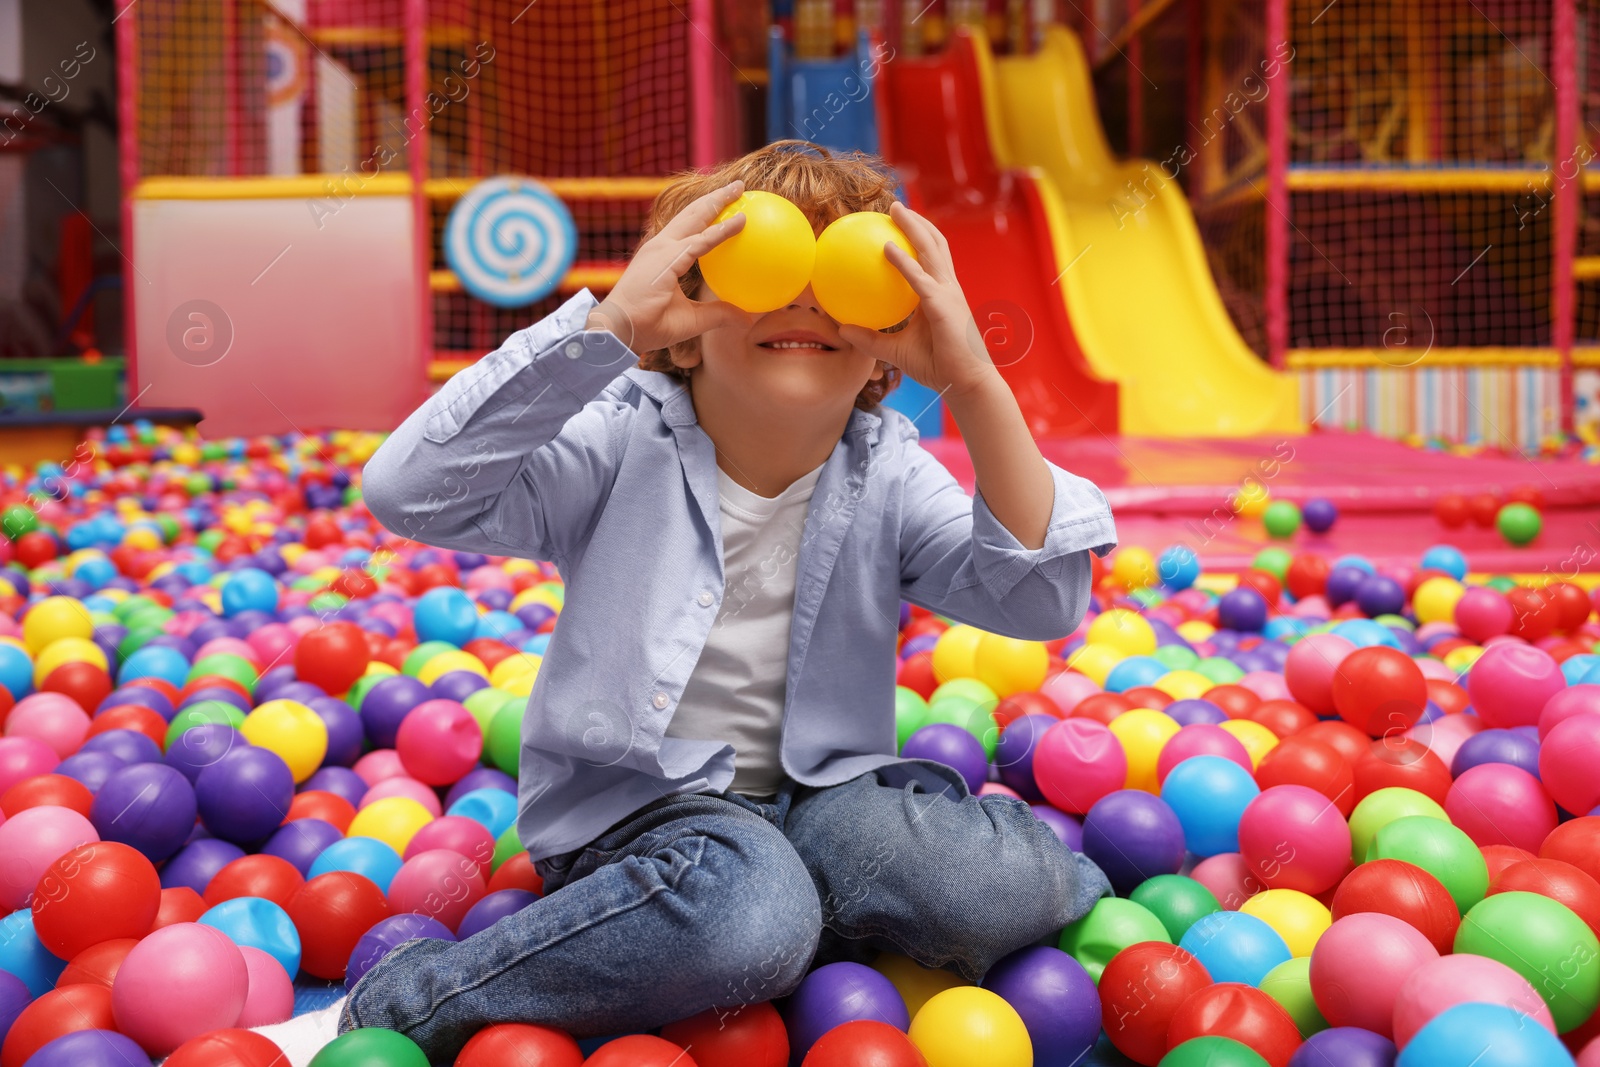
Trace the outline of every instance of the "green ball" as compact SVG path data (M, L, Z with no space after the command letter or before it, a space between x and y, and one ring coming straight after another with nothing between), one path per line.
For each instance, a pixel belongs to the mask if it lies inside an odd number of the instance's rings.
M1349 819L1352 842L1352 864L1360 864L1368 858L1368 849L1373 839L1382 828L1395 820L1410 816L1426 816L1448 823L1448 818L1443 808L1426 796L1416 791L1399 787L1389 787L1374 791L1357 804Z
M1387 627L1398 628L1408 631L1415 631L1416 627L1412 621L1398 615L1390 614L1385 614L1373 618L1374 622Z
M310 610L320 613L333 612L348 603L348 598L336 592L328 591L315 595L308 601L307 606Z
M491 862L491 871L497 871L504 862L519 853L525 851L518 836L516 822L514 821L497 839Z
M1456 908L1464 915L1489 892L1489 869L1473 840L1456 827L1426 815L1408 815L1390 823L1378 832L1367 849L1367 860L1398 860L1421 868L1438 879L1456 903Z
M1152 587L1147 587L1133 590L1128 593L1129 598L1143 607L1151 607L1163 601L1165 597L1162 592Z
M1272 574L1281 583L1285 583L1288 569L1292 562L1292 555L1287 549L1277 546L1270 546L1259 551L1252 561L1252 567Z
M1525 546L1538 536L1542 528L1542 519L1538 511L1527 503L1515 502L1507 504L1500 509L1496 519L1496 526L1506 541L1515 546Z
M164 750L170 750L173 745L188 729L204 724L226 723L236 729L241 726L246 715L232 704L221 700L205 700L189 706L179 711L170 723L166 734Z
M185 681L191 682L200 677L209 675L227 678L240 684L248 691L253 691L258 678L257 671L248 661L237 655L226 653L219 653L206 656L194 663Z
M132 655L152 640L162 635L164 631L158 626L153 627L145 626L137 629L130 627L129 632L117 645L117 655L119 663L125 661Z
M1218 685L1234 683L1244 676L1244 671L1231 661L1218 657L1209 657L1198 660L1191 668Z
M928 704L918 693L904 686L896 686L894 711L897 739L897 749L903 747L909 737L927 723L928 711Z
M1110 959L1129 945L1146 941L1173 942L1161 920L1147 908L1128 899L1104 898L1097 902L1087 915L1064 928L1059 936L1058 947L1078 961L1097 983Z
M1559 1033L1570 1031L1585 1021L1600 1004L1600 943L1589 927L1564 905L1545 896L1524 892L1504 892L1485 898L1468 912L1459 926L1453 946L1454 952L1480 955L1502 962L1526 978L1547 1002Z
M1309 956L1293 958L1277 965L1265 976L1259 987L1281 1005L1293 1019L1303 1039L1328 1027L1328 1023L1323 1016L1312 995L1309 975L1311 960Z
M1302 515L1298 506L1289 501L1277 500L1268 504L1262 515L1263 525L1270 536L1279 539L1288 539L1298 530L1302 522Z
M1186 1041L1171 1049L1159 1062L1158 1067L1269 1067L1268 1061L1246 1045L1228 1038L1217 1036L1203 1036Z
M430 1067L428 1058L414 1042L398 1032L379 1028L361 1028L343 1034L327 1045L310 1061L310 1067Z
M987 758L992 760L998 738L998 728L992 714L998 702L991 696L988 700L977 700L960 692L934 700L929 704L926 719L923 725L946 723L959 726L969 732L982 744Z
M491 686L472 692L462 703L477 721L486 742L495 716L509 699L526 701L526 697L519 697Z
M223 530L213 527L205 530L198 534L195 540L195 544L209 553L214 551L227 535Z
M418 645L408 653L403 661L401 672L407 675L416 676L427 662L436 655L449 651L458 651L457 647L447 642L439 641L428 641Z
M1516 587L1518 583L1511 577L1504 575L1497 575L1492 577L1484 584L1488 587L1502 593L1507 592Z
M1174 874L1161 874L1148 879L1133 890L1129 897L1131 901L1144 907L1157 917L1175 944L1179 942L1192 924L1204 916L1221 911L1222 907L1210 890L1194 879Z
M38 517L31 507L21 503L8 506L0 514L0 528L8 538L14 541L27 533L34 532L40 527Z
M526 708L526 701L520 698L502 704L495 714L486 735L486 750L491 762L502 771L515 777L518 772L520 756L522 722Z
M138 611L156 606L155 601L137 593L129 595L116 603L112 609L112 616L120 622L124 622Z
M1173 644L1158 647L1152 657L1164 665L1170 670L1183 670L1192 669L1199 661L1200 657L1191 649L1183 645Z

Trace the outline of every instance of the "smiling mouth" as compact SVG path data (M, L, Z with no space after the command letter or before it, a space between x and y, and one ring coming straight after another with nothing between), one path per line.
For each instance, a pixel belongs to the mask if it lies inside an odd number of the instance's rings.
M838 350L821 342L811 341L785 341L776 341L762 342L757 346L769 350L790 350L823 351L831 352Z

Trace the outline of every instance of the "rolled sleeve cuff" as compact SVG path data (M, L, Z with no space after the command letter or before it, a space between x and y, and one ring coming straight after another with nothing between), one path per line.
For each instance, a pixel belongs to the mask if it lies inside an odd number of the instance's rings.
M973 530L975 561L979 573L997 596L1005 595L1034 568L1051 578L1051 564L1087 549L1102 558L1116 546L1117 536L1111 511L1101 490L1092 483L1048 463L1053 478L1055 498L1044 544L1038 549L1026 549L993 514L979 491L974 493Z

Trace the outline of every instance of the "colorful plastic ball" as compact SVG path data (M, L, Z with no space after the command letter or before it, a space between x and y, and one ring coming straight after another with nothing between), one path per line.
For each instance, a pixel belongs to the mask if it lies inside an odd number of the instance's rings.
M1428 699L1424 676L1410 657L1397 650L1381 646L1374 646L1355 650L1340 663L1332 684L1333 703L1341 718L1374 737L1402 732L1414 725L1421 716Z
M1185 949L1158 941L1145 941L1123 948L1105 963L1098 984L1102 1027L1111 1044L1124 1055L1144 1065L1156 1062L1168 1048L1168 1027L1173 1016L1190 995L1210 985L1212 980L1201 962Z
M1228 1038L1248 1047L1273 1067L1287 1067L1290 1058L1301 1042L1299 1031L1289 1013L1269 995L1250 985L1223 982L1206 987L1192 994L1181 1004L1169 1023L1168 1044L1178 1048L1185 1042L1208 1036Z
M1086 718L1069 718L1047 729L1034 749L1033 768L1035 781L1046 799L1061 811L1083 815L1102 797L1115 790L1123 788L1128 776L1128 760L1121 742L1106 726Z
M1502 537L1509 543L1515 546L1524 546L1532 542L1542 530L1542 518L1538 510L1527 504L1514 502L1502 506L1495 518L1495 524Z
M52 748L37 739L20 737L0 738L0 789L8 790L19 783L36 776L51 773L61 764L61 759ZM0 643L0 649L8 647Z
M268 840L262 848L263 854L284 860L303 876L317 858L327 847L344 839L340 829L320 819L310 818L290 818Z
M1308 957L1317 941L1331 924L1332 919L1328 908L1315 898L1299 891L1286 889L1268 889L1253 896L1237 909L1242 913L1252 915L1266 923L1282 938L1294 957Z
M205 892L212 880L223 868L245 856L244 851L230 842L210 837L199 837L182 848L161 867L161 879L163 888L186 886L201 894Z
M375 838L363 836L351 836L330 845L318 856L308 871L308 879L333 871L346 871L365 876L386 893L394 877L401 867L402 858L391 846Z
M159 907L160 879L151 861L135 849L120 843L103 841L77 846L52 863L40 879L31 904L36 936L51 953L69 960L94 944L115 939L140 938L149 932Z
M1319 1009L1332 1026L1358 1026L1391 1038L1393 1033L1393 1007L1401 985L1422 965L1440 957L1436 949L1419 931L1395 917L1375 912L1361 912L1338 919L1323 935L1311 955L1311 986Z
M347 988L353 989L361 977L386 955L407 941L419 938L430 938L447 941L457 941L456 935L437 920L422 914L408 913L388 917L377 922L358 939L349 957L344 979Z
M1326 533L1337 522L1338 512L1334 504L1324 497L1315 497L1306 501L1301 508L1301 512L1305 526L1312 532L1318 534Z
M1548 1005L1558 1032L1567 1032L1587 1020L1600 1002L1600 944L1591 930L1569 908L1545 896L1521 892L1506 892L1487 897L1465 914L1455 940L1454 952L1485 956L1505 964L1529 981Z
M900 752L904 758L927 759L944 764L959 772L967 783L969 790L976 792L986 780L988 764L982 744L963 727L947 723L933 723L918 730L908 739Z
M1328 798L1305 786L1287 785L1270 788L1248 803L1238 825L1239 852L1251 870L1266 887L1298 890L1314 896L1334 887L1347 869L1351 850L1350 829Z
M1182 864L1184 853L1184 828L1171 808L1160 798L1139 790L1118 790L1103 797L1089 811L1083 825L1084 853L1097 864L1107 876L1116 892L1125 895L1146 879L1155 875L1176 873Z
M0 970L0 1044L16 1019L33 998L27 986L21 979L7 971Z
M1574 1062L1559 1040L1541 1026L1531 1025L1521 1012L1498 1004L1471 1002L1456 1005L1442 1012L1418 1031L1396 1060L1395 1067L1558 1067Z
M318 686L330 695L341 695L365 672L370 656L363 630L353 622L338 621L319 626L302 636L294 650L294 668L298 679Z
M1567 685L1558 664L1545 650L1508 641L1487 647L1471 668L1465 683L1475 710L1488 726L1507 728L1522 725L1536 725L1546 703Z
M102 985L109 989L122 962L137 942L135 938L122 938L97 943L77 953L55 982L57 987L88 982Z
M1291 1067L1393 1067L1397 1051L1393 1042L1382 1035L1356 1027L1333 1027L1311 1035L1290 1060Z
M1564 905L1600 936L1600 882L1571 864L1555 859L1531 858L1510 863L1491 877L1490 895L1516 891L1530 892L1549 897Z
M4 729L7 738L26 737L41 741L52 749L60 759L78 750L90 728L90 718L71 698L61 693L41 692L22 698L6 717Z
M1356 803L1382 788L1405 788L1421 793L1437 803L1443 804L1452 784L1451 771L1436 754L1423 743L1410 736L1395 734L1372 741L1352 765L1353 796Z
M1176 722L1162 712L1146 708L1136 708L1117 715L1108 728L1122 747L1126 757L1127 773L1124 787L1154 793L1159 791L1157 771L1161 749L1180 729Z
M1349 831L1351 839L1351 862L1356 863L1366 862L1371 841L1383 827L1400 818L1422 815L1448 823L1448 816L1440 805L1421 793L1406 788L1385 788L1372 793L1357 804L1349 819Z
M47 992L21 1011L10 1028L0 1049L0 1064L4 1067L23 1067L43 1048L66 1035L86 1031L105 1032L114 1030L116 1025L113 1016L111 991L100 985L77 985Z
M794 204L779 195L750 189L717 215L720 222L742 213L746 219L741 230L701 256L698 263L703 280L716 297L751 313L765 313L784 306L801 293L812 279L818 244L810 222ZM886 264L879 241L875 248L878 258Z
M164 1063L164 1067L290 1067L288 1058L271 1039L249 1030L236 1028L217 1031L191 1039L180 1046Z
M1022 1020L1032 1042L1035 1067L1067 1067L1082 1060L1095 1043L1102 1023L1101 1002L1094 981L1080 964L1058 949L1035 945L1012 953L991 968L984 978L984 987L1012 1006Z
M927 1061L903 1031L884 1023L873 1020L855 1020L833 1028L815 1042L801 1063L801 1067L859 1067L863 1064L870 1064L874 1067L927 1067Z
M248 982L246 1000L235 1026L256 1027L284 1022L292 1017L294 1009L294 990L292 981L279 960L260 948L241 944L239 950L246 963Z
M450 850L436 849L418 854L405 861L391 882L387 895L392 909L398 913L422 913L436 919L451 930L455 930L470 908L484 896L487 884L477 862Z
M1376 833L1368 849L1367 859L1396 859L1426 870L1443 884L1463 915L1486 895L1488 886L1487 868L1481 852L1463 831L1447 822L1427 816L1407 816L1390 822Z
M222 586L221 595L223 616L231 618L246 611L273 612L278 608L279 586L273 576L257 568L244 568L232 573Z
M275 753L288 765L295 782L304 782L320 767L327 753L328 733L322 719L306 705L290 700L279 699L263 703L247 715L239 731L251 744Z
M823 1034L843 1023L860 1019L870 1019L906 1030L911 1022L902 998L890 980L868 966L848 962L825 964L810 972L791 996L789 1003L788 1021L792 1055L802 1057Z
M964 979L948 970L926 968L908 957L892 952L882 952L873 960L871 966L894 984L906 1005L908 1014L913 1017L923 1004L935 994L956 985L968 984Z
M1193 954L1215 981L1258 985L1271 969L1292 956L1282 937L1261 919L1236 911L1221 911L1199 918L1180 939L1180 946Z
M1218 1036L1203 1036L1190 1039L1176 1045L1160 1059L1158 1067L1271 1067L1268 1061L1248 1046L1229 1038Z
M1557 810L1539 779L1520 768L1502 763L1487 763L1465 770L1450 788L1444 806L1449 819L1476 845L1504 844L1535 851L1557 824Z
M39 941L34 931L31 911L25 908L0 919L0 971L7 972L22 981L34 996L39 996L53 987L66 965L64 961L49 952Z
M473 716L461 704L448 700L429 700L413 708L400 725L396 740L396 749L408 774L428 784L443 785L456 781L476 765L483 748L483 734Z
M26 1067L126 1067L148 1059L138 1045L131 1039L110 1029L78 1029L62 1035L37 1048L26 1060ZM175 1067L184 1067L169 1058L166 1063Z
M288 812L294 793L294 777L285 761L275 753L260 747L233 748L199 773L194 789L200 818L210 832L218 837L243 844L258 842L266 838L282 823Z
M398 1032L380 1028L359 1028L344 1033L322 1048L311 1060L309 1067L429 1067L428 1058L414 1042Z
M1300 528L1303 518L1301 509L1293 503L1285 500L1275 500L1268 503L1261 516L1263 524L1269 536L1282 540L1291 538Z
M413 604L413 622L419 642L439 642L458 647L472 639L477 627L479 616L476 606L465 591L453 587L437 587L427 591Z
M1098 982L1106 965L1115 955L1131 945L1144 941L1168 941L1168 935L1160 920L1145 908L1129 900L1113 897L1099 900L1084 917L1066 926L1058 938L1058 948L1072 956Z
M1241 585L1223 595L1219 600L1216 608L1220 625L1229 630L1254 633L1262 630L1268 617L1268 604L1261 594L1249 586Z
M1157 559L1157 573L1161 584L1172 590L1181 590L1190 588L1199 577L1201 572L1200 562L1193 550L1184 545L1172 545L1163 551Z
M1291 648L1284 665L1284 676L1293 697L1319 715L1334 711L1333 686L1337 667L1356 649L1353 643L1335 634L1325 633L1311 635L1295 643Z
M505 889L488 893L472 905L458 925L457 934L462 940L492 926L502 919L530 905L540 898L537 894L521 889Z
M1259 795L1259 789L1249 773L1235 762L1219 756L1203 755L1186 759L1173 768L1162 787L1162 798L1174 813L1182 828L1184 842L1190 852L1203 857L1238 850L1239 821L1247 807Z
M1106 646L1125 656L1153 654L1157 647L1157 638L1154 630L1144 617L1133 611L1123 608L1113 608L1102 612L1093 618L1085 632L1085 639L1088 644Z
M369 880L351 872L334 871L310 879L296 894L287 911L301 937L302 949L301 967L310 976L332 980L342 980L353 949L361 936L375 924L392 913L384 893Z
M1347 818L1355 805L1352 763L1331 746L1303 735L1289 738L1276 747L1263 758L1255 773L1256 780L1262 789L1283 785L1298 785L1313 789L1330 800L1343 817Z
M152 1055L163 1055L199 1034L234 1026L243 1007L248 989L248 970L239 949L219 930L193 923L184 923L157 929L138 943L123 961L112 988L112 1004L117 1027Z
M1472 1002L1499 1004L1519 1011L1554 1035L1555 1027L1548 1006L1524 977L1501 962L1478 955L1464 953L1444 956L1425 963L1410 975L1399 989L1394 1008L1394 1040L1399 1047L1405 1048L1417 1032L1435 1017L1457 1004Z
M1327 1024L1316 1004L1310 985L1310 959L1309 955L1295 957L1274 967L1262 981L1259 988L1274 999L1289 1015L1298 1030L1300 1037L1304 1038L1327 1028Z
M486 1027L470 1038L455 1060L455 1067L581 1067L583 1055L576 1041L561 1030L531 1024L507 1023ZM767 1067L757 1061L756 1067Z
M1600 774L1596 774L1596 768L1600 766L1600 714L1578 714L1566 719L1549 730L1538 747L1538 767L1540 780L1552 799L1567 811L1585 813L1600 804Z
M1412 864L1392 859L1378 859L1358 865L1340 884L1332 899L1330 910L1334 922L1355 913L1374 912L1390 915L1417 929L1441 954L1451 952L1460 922L1460 912L1453 898L1443 884L1430 873Z
M1144 882L1130 894L1129 899L1145 908L1156 916L1174 943L1178 942L1191 926L1201 917L1222 910L1221 904L1208 888L1192 878L1179 875L1158 875Z
M1036 691L1044 681L1049 667L1049 655L1043 643L1018 639L987 632L978 644L974 661L977 678L1003 699L1017 693Z
M928 1001L911 1022L908 1035L927 1060L930 1067L1033 1067L1034 1052L1026 1025L1016 1010L993 991L975 986L959 986L937 994Z
M100 840L90 820L70 809L46 806L24 810L0 825L0 907L11 909L26 907L42 876L60 857L79 846Z
M278 962L288 975L298 972L301 953L300 937L283 907L271 900L253 896L242 896L230 899L211 907L197 920L201 924L222 931L238 946L260 949Z

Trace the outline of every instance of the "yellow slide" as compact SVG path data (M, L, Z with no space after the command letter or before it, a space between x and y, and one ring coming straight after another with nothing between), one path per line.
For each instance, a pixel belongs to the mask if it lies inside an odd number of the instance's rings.
M1072 327L1095 374L1119 384L1119 420L1121 433L1165 437L1212 437L1304 432L1295 378L1271 370L1241 339L1220 298L1184 192L1156 164L1138 160L1118 164L1111 154L1095 110L1089 69L1075 35L1054 26L1035 55L979 63L994 73L987 86L993 152L1002 166L1037 169L1058 264L1065 265L1060 281Z

